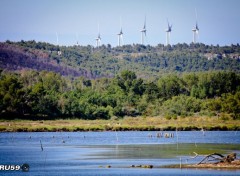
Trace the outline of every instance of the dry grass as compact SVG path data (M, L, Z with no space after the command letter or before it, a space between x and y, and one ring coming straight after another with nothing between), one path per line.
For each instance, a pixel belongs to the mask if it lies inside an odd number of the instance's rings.
M230 120L224 121L215 117L187 117L183 118L179 117L176 120L172 119L168 120L162 117L126 117L122 119L98 120L82 120L78 119L60 120L44 120L38 121L22 120L0 121L0 131L85 131L92 130L90 131L107 130L175 130L176 128L179 130L198 130L202 129L211 130L240 130L240 120Z

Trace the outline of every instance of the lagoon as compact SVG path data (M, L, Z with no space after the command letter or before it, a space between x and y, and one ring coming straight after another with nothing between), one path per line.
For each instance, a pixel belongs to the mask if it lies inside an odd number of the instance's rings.
M163 134L167 133L171 133L175 136L170 138L161 137L157 137L158 131L106 131L104 132L28 132L0 133L0 164L13 164L20 165L26 163L30 165L30 171L26 173L21 171L0 171L0 175L78 175L171 175L240 175L240 170L223 170L201 169L183 169L177 168L173 169L167 168L162 168L162 166L174 164L196 163L203 158L189 159L194 156L193 151L201 155L209 154L215 152L226 154L234 151L237 153L237 157L240 158L240 131L174 131L162 132ZM129 167L132 165L146 165L149 164L154 165L153 169L135 168Z

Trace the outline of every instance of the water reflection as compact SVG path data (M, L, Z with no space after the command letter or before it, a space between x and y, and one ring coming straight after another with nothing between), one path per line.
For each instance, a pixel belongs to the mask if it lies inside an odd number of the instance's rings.
M33 175L121 175L153 175L166 174L171 175L177 172L180 175L210 175L206 170L201 170L181 169L161 169L156 167L163 165L176 164L180 163L180 157L183 164L197 161L197 159L193 161L188 159L194 155L193 151L203 155L214 152L227 153L234 151L240 156L240 134L233 131L221 132L215 131L206 131L204 136L201 131L177 132L175 131L167 133L174 133L174 137L165 138L164 135L160 137L158 135L159 132L148 132L137 131L129 132L117 132L67 132L23 133L0 133L0 163L5 164L19 164L28 163L30 166L30 174ZM211 171L211 175L238 175L240 171L227 170L229 171ZM143 164L151 164L157 166L152 169L130 168L131 165L140 165ZM21 173L12 171L6 172L0 171L6 175L24 175ZM112 168L105 168L108 164ZM149 133L153 136L149 138Z

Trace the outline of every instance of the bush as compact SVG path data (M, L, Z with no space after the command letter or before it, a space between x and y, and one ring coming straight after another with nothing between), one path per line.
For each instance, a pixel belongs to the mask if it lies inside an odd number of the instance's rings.
M94 119L100 119L98 118L103 119L110 119L110 117L108 109L104 107L98 107L93 113Z
M175 114L171 117L175 120L177 120L177 115Z
M220 119L224 121L225 121L229 120L229 116L227 114L223 113L220 114Z
M164 102L161 108L165 115L166 114L171 115L171 116L175 115L187 116L193 115L193 113L200 112L201 110L202 100L194 98L195 97L191 97L184 95L179 95L181 96L176 96L171 99Z
M171 116L168 114L164 117L168 120L171 120Z

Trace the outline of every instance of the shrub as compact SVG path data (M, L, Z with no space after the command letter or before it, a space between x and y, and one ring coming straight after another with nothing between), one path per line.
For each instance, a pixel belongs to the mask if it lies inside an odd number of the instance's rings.
M179 95L181 96L176 96L171 99L164 102L162 108L161 108L164 113L172 116L174 115L187 116L193 115L193 113L200 112L201 110L201 108L202 100L192 97L184 95Z

